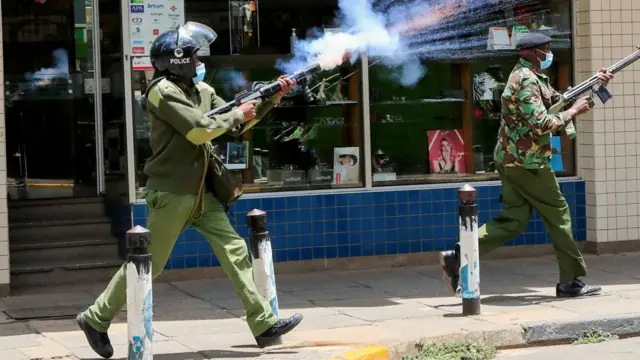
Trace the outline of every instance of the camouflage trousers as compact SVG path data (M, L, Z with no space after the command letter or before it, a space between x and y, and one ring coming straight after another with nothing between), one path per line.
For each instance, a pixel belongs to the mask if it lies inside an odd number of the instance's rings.
M572 234L571 217L568 204L561 192L554 173L551 169L545 168L532 170L518 167L507 167L497 166L502 184L502 201L505 207L501 214L488 222L479 229L479 246L481 255L488 253L516 237L525 231L534 208L538 211L551 238L558 262L560 282L565 283L577 277L586 276L587 272L585 262Z

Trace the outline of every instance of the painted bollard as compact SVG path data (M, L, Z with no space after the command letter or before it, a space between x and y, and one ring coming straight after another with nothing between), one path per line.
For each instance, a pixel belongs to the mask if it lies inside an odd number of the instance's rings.
M127 321L129 346L128 351L128 360L149 360L153 359L152 342L153 337L152 316L152 259L147 247L151 244L151 231L138 225L127 231L126 238L128 252L126 266Z
M479 246L478 241L478 219L476 199L476 190L468 184L459 189L460 204L459 208L460 270L460 276L463 316L477 315L481 314L480 287Z
M267 215L265 211L255 209L247 214L247 221L249 229L250 245L251 249L253 273L255 283L259 294L265 298L269 303L274 314L279 317L279 310L276 287L271 242L267 228ZM281 345L281 338L277 343Z

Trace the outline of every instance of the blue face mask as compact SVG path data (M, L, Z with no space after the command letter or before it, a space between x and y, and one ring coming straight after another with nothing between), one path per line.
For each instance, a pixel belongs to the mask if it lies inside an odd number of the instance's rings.
M203 81L206 73L205 63L202 63L196 67L196 76L192 78L194 85L196 85L202 81Z
M551 52L547 52L549 53L544 53L546 56L545 60L540 61L540 65L541 69L545 69L549 68L552 64L553 60L553 53Z

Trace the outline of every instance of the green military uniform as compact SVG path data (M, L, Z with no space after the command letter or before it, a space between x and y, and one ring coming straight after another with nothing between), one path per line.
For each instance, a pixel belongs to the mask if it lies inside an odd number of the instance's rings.
M258 336L276 324L277 320L267 301L258 294L254 281L246 243L235 231L229 221L221 203L208 191L204 190L205 160L205 149L210 141L230 129L240 126L245 116L237 109L211 119L203 117L203 113L224 103L211 87L201 81L192 89L184 89L167 80L161 80L148 92L148 106L151 129L150 141L153 153L144 170L149 177L144 196L149 207L148 226L152 234L152 242L149 250L152 255L152 274L154 278L161 273L180 233L187 227L191 225L201 232L210 244L244 305L248 324L254 336ZM106 289L83 315L86 320L96 331L106 332L112 320L126 303L125 270L124 265L114 276ZM264 116L280 99L279 94L258 107L256 120ZM240 132L253 125L254 121L242 126Z
M546 109L559 100L560 94L550 86L548 77L535 68L528 61L521 59L510 75L507 85L502 95L502 106L501 123L494 155L496 165L502 184L502 198L505 208L499 216L491 220L479 229L479 243L481 255L491 251L525 231L534 208L539 212L551 237L560 269L560 284L586 275L586 266L582 256L572 235L569 206L561 193L555 175L550 165L552 132L563 130L567 121L563 114L549 115Z

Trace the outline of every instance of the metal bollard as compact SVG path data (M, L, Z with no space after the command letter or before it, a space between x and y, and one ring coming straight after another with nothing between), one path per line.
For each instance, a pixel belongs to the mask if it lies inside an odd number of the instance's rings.
M481 311L480 288L479 247L478 240L478 220L476 198L476 189L466 183L459 191L459 199L461 202L459 207L460 241L460 281L462 289L462 304L464 316L476 315L480 315Z
M279 314L279 310L276 287L272 251L270 238L267 229L267 215L265 211L255 209L247 214L252 259L253 275L258 292L262 296L269 302L272 311L278 318ZM283 340L279 339L277 344L281 344Z
M153 359L152 342L153 337L152 316L152 258L148 251L148 247L151 243L151 231L141 226L136 226L125 233L128 252L126 268L127 323L129 344L128 353L128 360L149 360Z

